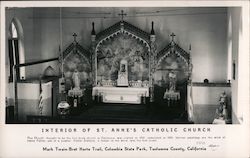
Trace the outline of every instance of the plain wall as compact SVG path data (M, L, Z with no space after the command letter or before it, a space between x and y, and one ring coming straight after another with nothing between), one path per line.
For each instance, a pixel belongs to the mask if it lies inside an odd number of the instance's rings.
M219 87L201 86L193 86L193 96L196 96L193 99L193 103L197 105L219 105L219 99L220 95L224 90L226 93L229 100L231 97L231 87ZM230 100L227 101L230 102Z

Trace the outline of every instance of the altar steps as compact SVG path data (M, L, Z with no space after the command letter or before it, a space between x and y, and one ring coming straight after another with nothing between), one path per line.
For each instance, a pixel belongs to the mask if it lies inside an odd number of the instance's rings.
M126 120L131 121L136 120L134 121L141 120L142 120L146 118L146 112L147 108L143 105L139 105L123 104L105 104L101 105L98 105L91 108L87 111L86 112L81 114L81 116L86 118L87 117L93 120Z

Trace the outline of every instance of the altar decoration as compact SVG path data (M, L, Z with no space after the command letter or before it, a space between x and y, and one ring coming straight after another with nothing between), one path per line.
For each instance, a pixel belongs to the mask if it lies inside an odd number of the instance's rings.
M128 68L127 61L123 59L120 61L120 69L118 73L117 86L127 86L129 85L128 80Z
M115 87L117 85L117 81L109 80L103 80L102 79L101 84L100 86L109 87Z
M143 104L146 102L144 98L149 97L149 88L143 87L138 88L134 87L94 87L92 93L93 98L97 97L101 98L100 102L109 103L120 103L139 104Z
M58 114L62 116L67 115L70 113L70 106L66 101L62 101L58 104L57 108L58 112Z

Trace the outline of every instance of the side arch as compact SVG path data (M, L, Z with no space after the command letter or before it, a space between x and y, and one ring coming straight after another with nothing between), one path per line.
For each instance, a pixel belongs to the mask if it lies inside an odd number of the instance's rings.
M63 51L63 59L60 57L60 61L63 60L63 73L64 73L66 84L65 83L66 90L68 90L73 86L72 79L73 72L76 70L79 72L80 82L80 84L81 88L88 87L92 85L92 77L90 59L90 55L89 51L84 48L78 43L75 41L72 43Z
M175 54L182 59L182 61L187 65L185 66L189 66L190 58L190 54L183 49L177 44L173 41L170 43L157 54L157 66L159 66L159 65L164 59L172 54Z

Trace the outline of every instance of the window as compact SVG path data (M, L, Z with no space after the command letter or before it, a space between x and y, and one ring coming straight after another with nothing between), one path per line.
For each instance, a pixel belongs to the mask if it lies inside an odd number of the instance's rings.
M11 37L14 38L18 38L17 31L17 29L13 21L12 20L11 27Z
M10 71L9 82L13 81L13 66L22 63L24 63L24 56L23 37L23 32L21 24L18 19L14 18L12 19L10 26L10 36L8 42L9 55ZM25 79L25 68L23 67L19 68L17 68L16 71L15 70L17 80L24 79Z

